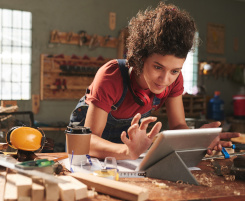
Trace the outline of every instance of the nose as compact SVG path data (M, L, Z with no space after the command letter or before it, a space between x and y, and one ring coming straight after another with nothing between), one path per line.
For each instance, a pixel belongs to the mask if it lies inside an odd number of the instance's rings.
M159 75L158 79L163 85L167 85L169 83L170 77L170 73L166 71L164 71Z

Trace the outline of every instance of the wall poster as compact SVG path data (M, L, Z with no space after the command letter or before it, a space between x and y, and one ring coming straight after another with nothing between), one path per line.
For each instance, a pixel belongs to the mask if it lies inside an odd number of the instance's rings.
M208 24L207 31L207 52L209 53L220 54L224 54L225 35L225 27L224 25L214 24Z

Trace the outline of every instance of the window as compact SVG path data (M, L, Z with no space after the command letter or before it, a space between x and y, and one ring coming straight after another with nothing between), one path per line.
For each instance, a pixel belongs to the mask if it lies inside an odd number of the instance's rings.
M0 100L26 100L30 99L31 73L31 49L32 41L31 37L32 31L32 16L30 12L14 10L4 9L0 9Z
M195 51L192 51L188 53L186 60L184 63L182 70L182 72L184 80L184 92L186 92L189 94L195 94L199 91L197 91L198 73L198 49L197 44L194 48ZM199 35L195 36L198 37L198 36Z

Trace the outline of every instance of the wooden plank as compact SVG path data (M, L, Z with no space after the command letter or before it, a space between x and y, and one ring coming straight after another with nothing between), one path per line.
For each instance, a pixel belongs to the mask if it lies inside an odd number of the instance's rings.
M45 190L45 199L51 201L51 200L53 201L57 201L59 198L59 188L57 183L53 183L45 180L44 182Z
M17 190L18 198L31 197L32 180L30 177L20 174L16 174L16 179L15 183Z
M83 199L88 197L87 186L78 180L73 177L66 175L68 176L60 176L61 178L65 180L70 181L70 183L60 184L59 185L59 186L61 190L62 186L65 186L66 185L70 187L74 190L74 199L77 200ZM65 200L72 200L70 199L69 198L69 196L68 199L63 199ZM62 195L61 198L62 200Z
M17 188L15 184L16 176L16 174L14 174L8 173L7 176L7 181L5 186L4 197L4 201L16 201L18 199L17 192Z
M4 193L6 180L6 172L0 172L0 187L1 185L0 190L0 201L3 201L4 197Z
M32 185L31 196L33 201L42 201L44 200L45 190L44 186L43 185L42 179L37 178L33 178L32 181Z
M95 188L95 191L105 194L106 194L119 198L126 200L138 201L142 201L148 199L149 195L148 190L144 188L133 185L132 184L128 184L121 182L100 177L98 177L91 175L78 172L79 173L74 173L68 174L71 176L77 179L82 182L88 186L88 188Z

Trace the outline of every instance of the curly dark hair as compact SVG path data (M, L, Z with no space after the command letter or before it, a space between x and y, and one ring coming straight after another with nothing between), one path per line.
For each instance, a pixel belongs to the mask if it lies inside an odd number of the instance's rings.
M192 17L186 11L182 11L175 6L170 4L168 5L162 2L160 2L156 9L148 9L142 13L142 11L138 12L137 16L131 19L128 27L129 33L129 37L127 38L126 45L128 51L127 54L127 58L129 66L133 66L136 71L138 75L142 72L143 66L143 58L148 58L151 54L155 53L163 55L173 55L179 58L185 58L193 46L195 40L195 34L197 30L195 23Z

